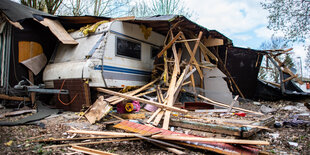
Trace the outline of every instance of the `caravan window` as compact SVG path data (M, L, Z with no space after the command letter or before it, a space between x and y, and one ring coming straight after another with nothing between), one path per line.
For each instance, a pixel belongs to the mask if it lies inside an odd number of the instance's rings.
M123 56L137 59L141 59L141 43L138 43L130 40L117 37L117 41L116 46L117 46L117 50L116 54L119 56Z

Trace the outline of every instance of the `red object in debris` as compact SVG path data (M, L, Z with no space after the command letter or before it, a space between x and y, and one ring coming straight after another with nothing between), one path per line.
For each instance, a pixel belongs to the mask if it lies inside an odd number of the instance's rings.
M120 113L126 113L135 112L139 112L140 108L141 108L139 103L138 101L134 101L131 103L121 103L117 104L117 112Z
M240 112L238 113L234 113L234 115L239 115L237 116L245 117L246 115L246 113L242 113Z
M307 82L306 85L306 89L310 89L310 82Z

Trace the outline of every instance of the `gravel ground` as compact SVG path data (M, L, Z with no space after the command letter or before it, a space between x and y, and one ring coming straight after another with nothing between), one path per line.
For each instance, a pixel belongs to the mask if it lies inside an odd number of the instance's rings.
M46 146L50 146L55 144L41 143L36 143L30 141L34 140L48 138L67 138L73 136L64 132L73 128L89 130L115 130L110 126L106 126L100 122L93 125L89 124L85 119L78 120L78 113L70 112L64 112L64 113L51 116L41 121L46 126L27 125L7 127L0 127L0 154L66 154L74 152L68 149L70 147L64 147L46 148ZM257 103L249 102L240 103L240 106L247 109L258 111L263 105L268 106L275 110L273 113L267 114L274 116L277 123L281 125L279 128L271 127L272 131L261 131L248 139L263 140L269 141L272 144L268 146L260 146L261 150L276 154L308 154L310 151L310 133L309 126L305 123L297 125L293 124L283 125L283 122L290 120L291 117L297 114L302 114L299 120L310 121L309 110L304 106L304 102L280 101L276 102L261 102ZM172 154L147 142L139 140L137 141L128 141L108 143L97 145L89 145L85 147L93 148L108 152L119 154ZM185 151L189 154L214 154L203 150L195 149L191 148ZM31 115L30 114L19 116L2 118L0 121L13 121ZM234 138L234 137L221 134L213 134L214 137L219 137ZM174 129L179 132L184 132L184 129L178 127ZM1 109L0 114L8 111L11 109ZM113 120L113 118L107 118L101 121L104 122ZM245 119L240 117L236 119ZM125 132L120 130L116 131Z

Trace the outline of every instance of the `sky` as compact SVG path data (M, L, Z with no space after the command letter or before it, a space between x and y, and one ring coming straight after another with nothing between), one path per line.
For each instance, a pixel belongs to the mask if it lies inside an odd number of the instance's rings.
M203 0L184 0L186 6L195 11L198 18L194 21L208 29L214 29L222 33L231 39L232 39L235 46L246 47L254 48L255 49L259 48L260 44L270 38L272 34L272 31L267 29L268 21L267 17L269 13L261 7L260 2L261 0Z
M197 15L197 17L194 16L194 22L198 23L208 29L214 29L220 32L232 40L234 45L235 46L247 48L258 49L262 43L262 42L270 40L273 33L277 36L283 36L283 33L279 32L275 32L267 28L268 22L268 18L269 13L261 7L260 2L263 2L265 0L184 0L185 6L194 11ZM298 66L300 65L300 60L296 58L301 56L303 65L304 67L304 60L306 52L302 43L293 43L294 54L291 56L295 59ZM305 72L302 74L306 75ZM309 76L308 72L307 76Z

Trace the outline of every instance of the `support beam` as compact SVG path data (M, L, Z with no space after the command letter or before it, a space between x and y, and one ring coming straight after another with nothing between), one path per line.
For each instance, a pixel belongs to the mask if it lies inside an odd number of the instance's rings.
M157 57L160 58L166 50L170 48L177 39L179 39L179 38L183 33L180 31L168 44L164 47L160 53L158 53Z

